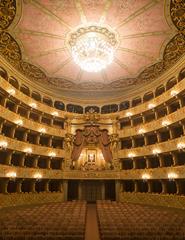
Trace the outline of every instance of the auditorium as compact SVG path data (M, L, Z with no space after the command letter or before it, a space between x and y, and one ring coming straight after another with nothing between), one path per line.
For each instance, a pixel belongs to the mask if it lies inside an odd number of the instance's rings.
M0 240L185 240L185 0L0 0Z

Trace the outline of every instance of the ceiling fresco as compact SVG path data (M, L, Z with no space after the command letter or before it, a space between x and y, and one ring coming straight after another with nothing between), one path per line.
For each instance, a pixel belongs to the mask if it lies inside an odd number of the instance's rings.
M184 0L89 0L2 0L0 3L0 54L22 73L32 80L44 84L48 84L61 90L70 96L70 90L79 93L82 98L84 93L90 91L95 98L97 91L107 92L107 93L119 91L127 87L134 88L155 79L174 64L185 52L185 4ZM66 43L66 37L68 33L80 25L86 25L90 23L95 23L100 25L109 26L117 33L119 41L119 45L116 50L113 63L104 70L98 73L88 73L82 70L74 63Z

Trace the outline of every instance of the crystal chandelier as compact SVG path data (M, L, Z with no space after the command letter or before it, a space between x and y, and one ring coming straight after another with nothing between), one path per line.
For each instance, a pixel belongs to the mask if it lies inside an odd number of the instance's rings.
M90 26L86 27L83 27L79 28L74 32L71 33L68 42L70 49L71 53L75 63L79 65L82 70L89 72L98 72L104 69L110 64L112 63L114 56L114 52L117 45L117 42L116 35L107 28L103 27L95 26Z

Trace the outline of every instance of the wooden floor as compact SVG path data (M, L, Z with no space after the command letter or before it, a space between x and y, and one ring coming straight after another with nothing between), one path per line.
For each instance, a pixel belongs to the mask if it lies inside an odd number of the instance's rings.
M99 235L98 224L96 208L96 204L87 204L87 212L86 225L85 240L100 240Z

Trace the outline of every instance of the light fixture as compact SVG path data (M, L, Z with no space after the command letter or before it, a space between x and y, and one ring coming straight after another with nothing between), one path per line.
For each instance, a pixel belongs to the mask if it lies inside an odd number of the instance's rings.
M180 149L184 149L185 147L185 143L181 142L177 144L177 148Z
M46 133L46 129L44 128L40 128L39 131L41 133Z
M135 157L135 154L134 153L130 153L129 152L128 157L131 158Z
M172 97L177 96L178 93L180 93L176 90L172 90L170 94L172 95L170 96L174 96Z
M57 111L55 111L51 113L53 116L58 116L59 115Z
M156 105L152 103L150 103L149 105L148 103L148 108L151 109L153 109Z
M13 179L16 178L17 175L16 172L9 172L5 175L8 177Z
M42 175L39 173L35 173L33 177L38 180L42 178Z
M142 179L145 181L149 179L150 179L150 175L146 173L142 175Z
M168 178L170 181L174 181L174 178L175 180L178 176L176 173L172 172L170 173L168 173Z
M19 120L15 120L14 123L20 126L24 125L23 124L23 120L21 119L17 119Z
M49 155L51 157L56 157L56 153L54 152L50 152Z
M37 108L37 104L35 103L31 103L28 105L32 108Z
M128 117L132 116L133 114L131 112L127 112L126 115Z
M28 153L32 153L32 148L28 147L29 148L25 148L24 151L24 152Z
M162 152L161 151L160 149L153 149L153 151L152 151L154 155L156 155Z
M9 94L10 95L15 95L15 90L11 88L12 89L8 89L7 91Z
M117 38L115 33L107 27L94 25L89 25L91 26L86 26L80 27L70 33L68 37L68 43L74 62L79 65L82 70L89 72L98 72L106 68L110 64L112 63L114 56L114 52L116 48L118 43Z
M167 120L163 120L165 121L162 121L162 126L165 127L169 125L171 123Z
M6 141L0 141L0 147L3 148L7 148L8 144Z
M141 128L138 130L139 135L140 134L143 134L147 131L145 129Z

